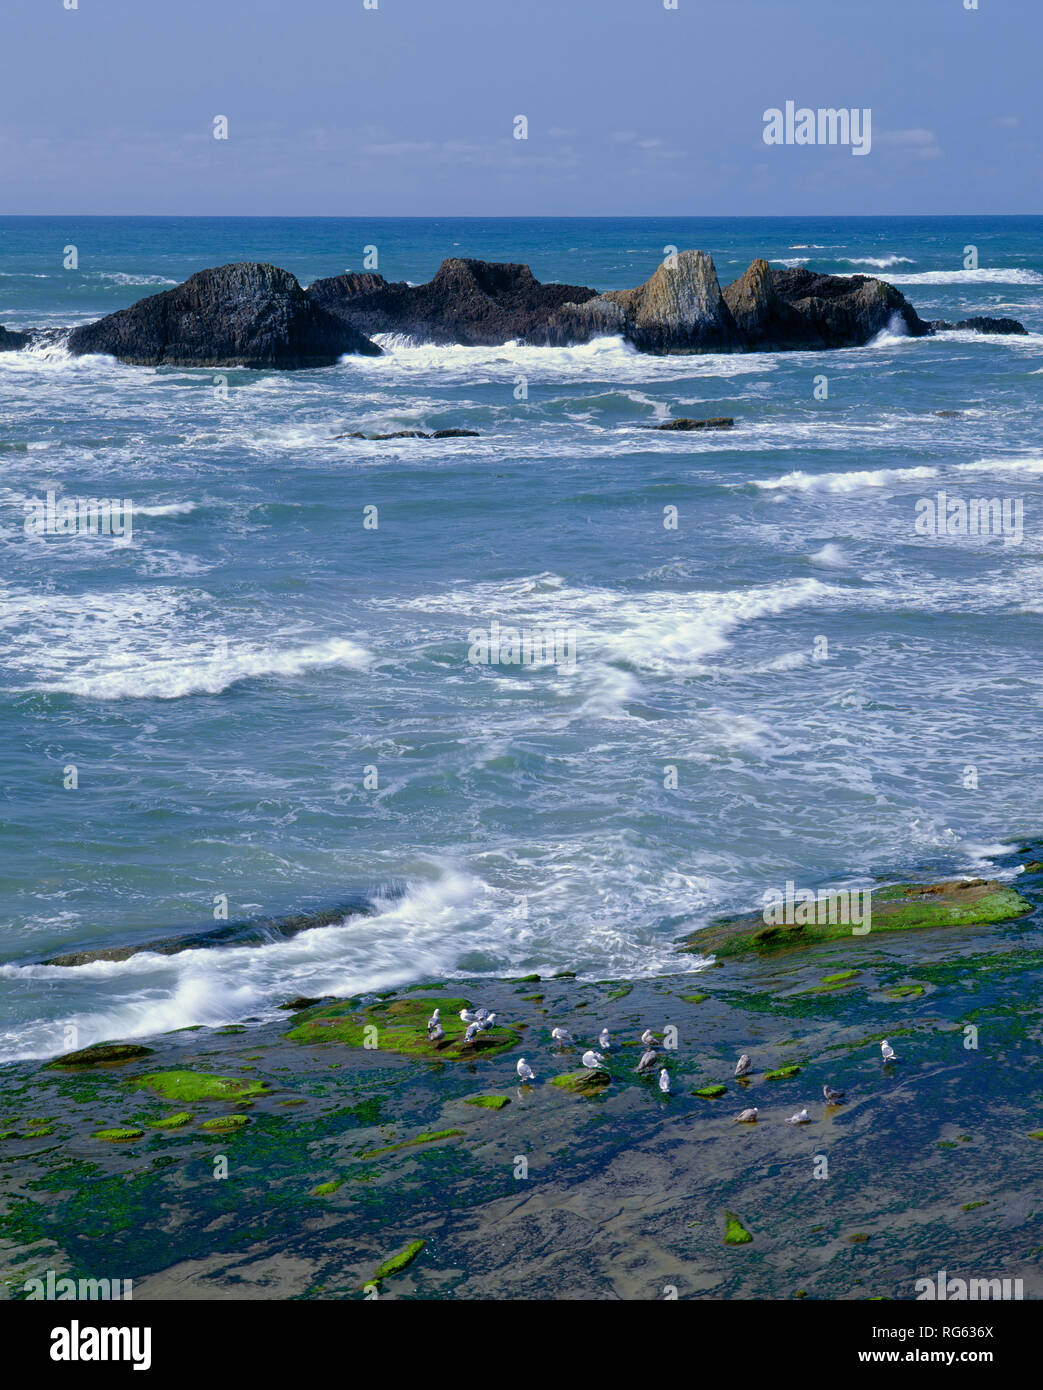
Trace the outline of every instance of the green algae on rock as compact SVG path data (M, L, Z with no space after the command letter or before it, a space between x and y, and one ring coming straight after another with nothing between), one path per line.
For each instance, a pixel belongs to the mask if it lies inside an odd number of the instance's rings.
M752 1242L753 1237L746 1229L737 1215L729 1211L725 1211L726 1228L724 1238L724 1244L732 1246L744 1245Z
M211 1131L232 1131L250 1124L249 1117L242 1115L232 1115L214 1118L203 1122L201 1128Z
M337 1179L328 1181L318 1185L312 1189L312 1196L320 1196L331 1195L337 1191L343 1184L343 1179Z
M67 1067L82 1067L133 1060L152 1054L154 1049L143 1045L120 1043L99 1043L80 1050L61 1055L44 1065L49 1069L59 1069Z
M399 1272L411 1264L424 1248L426 1243L422 1238L411 1243L401 1251L382 1263L367 1282L367 1284L378 1284L384 1279Z
M194 1115L188 1111L183 1111L159 1120L145 1122L149 1128L164 1130L172 1130L184 1127L194 1119Z
M403 1149L464 1135L464 1130L456 1128L439 1131L424 1133L412 1139L401 1141L372 1150L365 1151L358 1155L359 1159L364 1160Z
M509 1028L497 1026L482 1031L469 1043L464 1042L466 1027L459 1018L460 1011L471 1006L466 999L432 998L413 995L407 998L392 997L361 1009L349 1001L309 1010L295 1021L295 1026L284 1036L299 1043L338 1043L352 1047L387 1051L405 1055L457 1060L496 1055L519 1044L521 1035ZM432 1043L427 1032L427 1023L435 1007L440 1009L444 1040Z
M811 921L782 925L766 925L762 914L718 921L683 938L681 948L684 952L723 958L809 946L839 940L864 941L876 934L949 927L960 927L995 924L1021 917L1032 911L1032 904L1011 888L995 880L972 879L928 884L899 884L872 890L871 931L857 934L848 923Z
M727 1087L722 1084L715 1084L706 1086L692 1091L691 1094L698 1097L710 1099L717 1099L727 1093Z
M473 1106L498 1110L511 1103L511 1099L507 1096L490 1094L469 1098L465 1098L464 1103Z
M207 1100L239 1101L271 1093L263 1082L188 1071L168 1071L149 1074L133 1078L129 1083L134 1089L148 1089L168 1101L195 1102Z
M100 1130L93 1133L93 1138L109 1142L128 1142L144 1137L143 1129L127 1128L110 1128Z
M584 1069L579 1071L568 1073L552 1078L552 1084L573 1094L584 1095L591 1095L596 1094L609 1084L610 1080L608 1073L598 1070Z
M679 996L683 1002L695 1005L704 1001L711 997L707 994L703 993L694 993L696 994L684 995Z
M799 1073L802 1068L797 1065L790 1065L767 1072L763 1075L765 1080L776 1080L787 1079Z

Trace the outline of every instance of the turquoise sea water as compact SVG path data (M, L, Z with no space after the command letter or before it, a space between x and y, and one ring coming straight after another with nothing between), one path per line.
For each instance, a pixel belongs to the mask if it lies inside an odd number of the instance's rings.
M388 279L426 280L447 255L528 261L537 277L615 289L644 281L670 246L710 250L724 284L757 256L842 274L876 273L899 285L926 319L1008 314L1026 323L1030 337L892 337L855 351L654 359L607 339L577 349L409 347L303 374L136 368L51 348L0 354L0 1058L47 1055L77 1043L264 1015L292 994L342 993L456 973L575 970L595 978L652 973L672 962L672 940L719 913L756 905L767 888L861 882L910 867L982 872L1013 836L1039 831L1043 580L1043 219L453 220L33 219L0 219L0 325L62 326L90 320L213 264L263 258L310 279L361 267L369 245ZM215 897L234 919L322 907L362 896L372 914L253 948L203 950L62 969L34 963L61 950L143 941L214 923ZM25 535L26 502L51 492L70 498L130 498L134 539ZM1023 538L917 534L916 502L938 495L1022 502ZM575 668L471 664L468 634L493 624L570 633ZM334 441L339 432L452 427L480 430L479 439ZM731 434L651 434L645 427L673 415L734 415Z

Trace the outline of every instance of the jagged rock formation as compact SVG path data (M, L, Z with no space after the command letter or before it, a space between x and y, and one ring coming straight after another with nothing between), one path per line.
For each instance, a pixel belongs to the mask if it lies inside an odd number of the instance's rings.
M414 287L402 282L389 283L378 275L344 275L314 282L306 292L311 300L365 334L392 333L407 335L420 341L469 345L499 345L515 339L527 340L564 302L593 298L597 291L585 287L539 283L526 265L451 258L444 261L432 281Z
M13 330L8 330L0 326L0 351L11 351L23 349L30 340L31 335Z
M269 264L239 263L199 272L180 285L72 331L67 344L73 354L104 353L136 365L221 366L304 368L332 365L345 353L379 354L380 349L352 327L307 297L294 276Z

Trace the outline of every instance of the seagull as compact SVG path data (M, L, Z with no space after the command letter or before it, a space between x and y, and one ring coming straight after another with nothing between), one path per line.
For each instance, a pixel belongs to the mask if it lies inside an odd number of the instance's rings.
M637 1066L636 1071L640 1073L651 1071L658 1060L658 1055L656 1051L650 1048L644 1052Z
M469 1024L465 1032L463 1041L466 1044L473 1042L475 1038L481 1030L480 1022L476 1021Z
M488 1016L489 1010L483 1006L481 1006L475 1010L475 1020L482 1023Z
M650 1029L646 1029L642 1034L640 1040L643 1045L647 1048L652 1047L656 1040L654 1034Z
M842 1100L845 1094L844 1090L838 1090L831 1088L828 1084L823 1086L823 1096L828 1104L839 1104Z
M741 1077L746 1075L751 1071L753 1066L752 1059L748 1054L742 1054L737 1062L734 1073L735 1077Z
M480 1021L478 1030L483 1032L495 1026L495 1020L497 1016L495 1012L489 1012Z
M516 1071L519 1078L523 1083L531 1082L536 1079L532 1068L526 1062L523 1057L517 1062Z
M881 1042L881 1051L883 1060L886 1062L897 1061L896 1053L886 1039Z
M659 1075L658 1084L660 1091L664 1094L670 1094L670 1082L669 1075L666 1068L661 1068Z
M436 1007L427 1025L427 1030L429 1034L439 1028L440 1024L440 1009Z
M744 1110L736 1118L735 1122L740 1123L753 1123L757 1122L758 1110L755 1106Z
M787 1122L793 1124L804 1124L810 1122L810 1117L807 1109L805 1106L801 1111L788 1118Z
M604 1065L605 1059L600 1053L592 1050L587 1050L582 1057L582 1065L586 1068L593 1070L599 1069Z
M598 1040L599 1047L603 1050L609 1050L611 1043L609 1031L606 1027L601 1030Z
M567 1028L558 1026L551 1030L551 1037L555 1041L563 1048L571 1045L573 1041L572 1037Z
M459 1013L459 1017L464 1023L469 1025L478 1021L478 1014L470 1012L465 1006Z
M438 1043L445 1039L445 1034L440 1024L437 1024L433 1030L429 1028L428 1035L428 1041L432 1043Z

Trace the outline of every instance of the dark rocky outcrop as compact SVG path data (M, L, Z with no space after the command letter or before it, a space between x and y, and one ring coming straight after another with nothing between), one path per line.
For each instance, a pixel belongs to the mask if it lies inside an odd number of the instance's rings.
M30 335L14 330L8 330L0 325L0 351L13 351L23 349L30 340Z
M930 330L899 290L886 282L865 276L834 276L819 274L805 268L772 271L764 260L758 260L723 293L747 348L765 350L830 349L864 345L882 331L894 326L914 337L925 336Z
M331 437L338 440L346 438L376 441L382 441L406 438L433 439L441 439L471 437L480 437L479 432L465 429L454 428L440 430L430 433L412 430L403 430L384 433L369 434L359 431L339 434Z
M376 274L349 274L317 281L305 291L311 300L364 334L395 333L434 343L494 346L516 339L529 340L562 304L594 298L596 291L585 287L538 282L527 265L452 258L444 260L433 280L418 286L388 282Z
M680 417L652 426L653 429L661 431L678 431L683 432L701 430L726 430L734 427L734 417L713 417L702 420Z
M1012 335L1027 335L1028 330L1018 320L1002 317L975 316L955 323L942 320L932 321L929 325L931 331L936 332L960 330L977 332L983 334Z
M104 353L135 365L222 366L305 368L333 365L345 353L379 354L380 349L343 320L308 298L292 274L268 264L239 263L199 272L180 285L72 331L67 344L72 354Z

